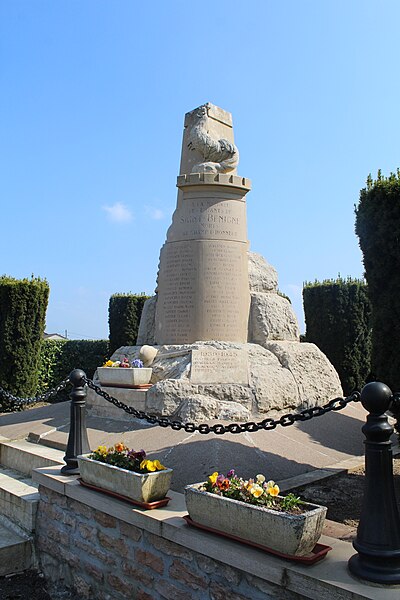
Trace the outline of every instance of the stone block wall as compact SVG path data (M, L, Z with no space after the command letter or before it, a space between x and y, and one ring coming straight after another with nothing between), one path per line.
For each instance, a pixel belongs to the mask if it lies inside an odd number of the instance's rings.
M125 502L82 486L75 476L61 475L59 465L33 469L33 479L39 486L40 497L35 536L38 564L48 582L55 584L49 593L53 599L75 600L227 600L341 600L398 600L398 590L380 589L359 581L349 574L346 564L355 551L350 543L322 535L321 543L331 546L332 550L324 560L311 566L280 559L260 550L188 526L182 518L187 512L183 495L170 490L168 506L155 510L140 510Z
M40 485L40 497L36 538L40 567L47 579L70 590L73 597L94 600L200 600L204 599L219 600L259 600L280 599L300 600L303 596L206 556L147 531Z

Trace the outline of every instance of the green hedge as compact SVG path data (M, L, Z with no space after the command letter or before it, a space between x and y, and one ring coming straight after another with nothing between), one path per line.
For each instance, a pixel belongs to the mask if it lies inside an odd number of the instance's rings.
M136 345L136 341L142 312L145 301L151 296L143 294L113 294L110 299L109 304L109 327L110 355L114 353L119 347Z
M356 232L359 238L359 244L362 251L366 278L372 307L372 369L373 377L389 385L394 392L400 389L400 230L400 170L386 178L382 176L380 170L375 181L369 176L367 182L367 187L361 190L359 203L355 210L356 216Z
M328 358L335 368L340 378L344 393L349 395L355 388L360 389L366 381L370 373L371 347L371 309L366 284L362 281L350 278L346 280L339 278L335 280L326 280L322 282L304 283L303 297L306 327L306 341L316 344Z
M36 393L40 393L45 391L54 387L69 375L72 370L76 368L81 368L89 378L93 378L96 368L102 365L109 356L109 344L108 340L68 340L64 341L60 340L44 340L41 347L38 383ZM57 400L66 400L71 389L69 385L66 391L59 393Z
M0 277L0 386L15 395L25 397L34 395L37 389L38 379L39 354L45 326L45 319L49 293L48 281L36 278L18 280L4 275ZM5 401L1 401L0 410L6 410L10 408Z

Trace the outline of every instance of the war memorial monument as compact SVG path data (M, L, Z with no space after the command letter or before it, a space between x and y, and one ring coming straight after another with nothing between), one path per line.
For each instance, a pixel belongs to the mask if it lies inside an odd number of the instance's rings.
M232 116L224 110L208 103L185 115L180 171L177 180L177 205L160 254L156 293L144 305L136 346L119 348L113 355L113 361L125 356L131 359L140 356L152 370L151 387L147 390L108 388L108 392L129 405L154 413L199 422L207 419L232 420L247 420L253 416L272 416L279 412L319 405L342 393L338 375L324 354L314 344L300 343L298 323L289 300L278 292L277 271L259 254L250 252L247 235L246 204L251 185L248 179L238 175L239 152L234 142ZM115 409L93 393L88 395L88 407L91 413L105 416Z

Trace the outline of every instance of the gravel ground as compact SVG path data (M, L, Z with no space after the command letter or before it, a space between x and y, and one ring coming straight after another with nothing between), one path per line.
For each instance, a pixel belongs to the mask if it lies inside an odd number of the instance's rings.
M52 600L46 590L44 578L33 571L29 571L25 573L0 578L0 600Z
M349 473L337 475L330 478L292 491L308 501L323 505L328 507L327 518L334 521L353 527L358 526L363 500L365 471L363 466ZM393 464L394 480L396 496L398 505L400 512L400 457L394 459Z

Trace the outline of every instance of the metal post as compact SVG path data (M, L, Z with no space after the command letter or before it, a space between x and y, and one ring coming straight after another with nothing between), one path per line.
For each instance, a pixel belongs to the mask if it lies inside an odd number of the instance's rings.
M70 428L66 452L64 459L66 463L61 469L61 473L65 475L74 475L79 474L77 455L84 454L90 452L90 449L87 435L86 424L86 386L82 379L87 376L81 369L75 369L70 374L69 379L73 386L70 396L71 400L70 417Z
M353 555L348 562L350 572L358 578L387 585L400 583L400 518L394 491L392 455L390 436L394 433L385 414L393 400L392 392L384 383L373 382L366 385L361 392L361 401L365 409L370 413L362 430L366 437L365 444L365 483L363 505L356 538L353 545L358 554Z

